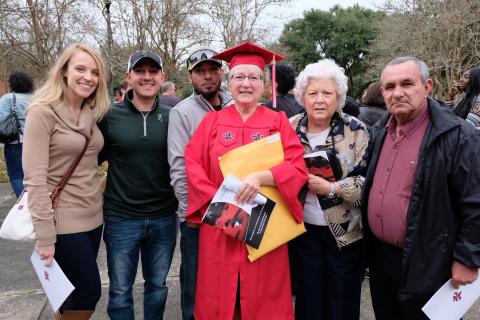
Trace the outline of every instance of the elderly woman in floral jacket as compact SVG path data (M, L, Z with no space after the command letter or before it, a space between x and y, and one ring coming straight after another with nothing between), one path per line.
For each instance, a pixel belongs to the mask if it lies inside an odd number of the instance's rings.
M305 112L289 119L304 147L306 164L309 169L309 179L306 187L300 195L304 200L304 219L307 231L293 242L291 247L296 258L294 267L298 272L298 282L296 302L296 319L359 319L361 279L362 271L362 232L360 202L364 178L361 174L366 166L364 155L368 142L368 133L362 122L341 112L346 99L347 81L344 71L333 60L325 59L305 67L298 77L295 90L296 99L305 106Z

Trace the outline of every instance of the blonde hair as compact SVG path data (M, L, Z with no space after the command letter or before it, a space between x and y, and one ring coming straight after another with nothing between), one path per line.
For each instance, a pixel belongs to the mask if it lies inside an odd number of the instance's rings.
M105 64L100 54L94 49L84 44L77 43L72 45L65 49L59 57L54 65L49 71L48 76L45 82L39 89L35 91L29 108L40 106L50 106L59 103L65 103L65 93L67 88L67 84L64 75L67 69L70 58L78 51L83 51L89 54L94 60L98 68L98 84L96 90L88 97L84 100L84 104L90 105L93 109L95 118L98 121L106 114L110 104L110 100L107 87L106 72Z

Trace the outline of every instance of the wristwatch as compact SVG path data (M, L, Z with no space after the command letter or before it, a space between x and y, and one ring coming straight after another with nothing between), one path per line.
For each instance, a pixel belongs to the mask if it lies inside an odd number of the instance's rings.
M336 194L336 186L334 182L330 183L330 191L327 195L327 197L331 198L335 196Z

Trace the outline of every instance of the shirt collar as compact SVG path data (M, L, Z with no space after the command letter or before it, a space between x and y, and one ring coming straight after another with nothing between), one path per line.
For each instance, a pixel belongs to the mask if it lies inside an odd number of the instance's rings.
M405 125L400 131L401 135L405 135L405 136L409 137L418 129L425 119L429 117L429 111L427 103L427 99L426 99L419 113L415 117L405 124ZM397 125L395 118L392 113L386 125L387 130L391 134L395 134L395 130Z

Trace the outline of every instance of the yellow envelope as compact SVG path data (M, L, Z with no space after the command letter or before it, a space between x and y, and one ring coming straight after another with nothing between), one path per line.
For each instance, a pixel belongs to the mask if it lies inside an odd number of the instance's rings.
M232 150L227 153L220 158L220 167L224 176L230 173L241 179L247 175L257 171L269 169L284 162L284 153L280 133L272 135ZM259 191L267 197L274 201L276 205L273 211L266 228L265 233L259 248L257 249L247 245L248 253L248 259L252 262L271 251L284 244L306 231L303 223L299 224L296 222L287 206L276 187L262 186Z

